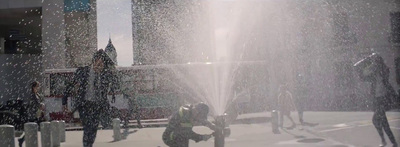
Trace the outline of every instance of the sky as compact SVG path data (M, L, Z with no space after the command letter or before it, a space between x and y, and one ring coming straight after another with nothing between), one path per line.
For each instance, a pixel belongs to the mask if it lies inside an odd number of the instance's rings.
M110 35L113 44L117 52L117 56L118 66L131 66L133 62L132 36L131 5L131 0L97 0L97 28L98 44L98 48L104 49L108 43Z

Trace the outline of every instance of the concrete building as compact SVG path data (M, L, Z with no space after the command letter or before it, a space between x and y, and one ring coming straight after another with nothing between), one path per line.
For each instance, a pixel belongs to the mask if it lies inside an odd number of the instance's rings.
M194 62L201 62L214 61L215 59L214 40L214 32L208 9L208 1L159 1L137 0L132 0L132 11L133 57L134 65L149 64L170 64Z
M391 83L397 90L400 86L395 83L395 68L394 59L400 56L399 32L400 20L400 2L395 0L375 1L371 0L367 1L358 0L350 1L339 0L319 1L307 0L297 1L286 0L282 1L216 1L225 7L225 15L217 16L219 27L227 27L226 44L230 60L237 61L261 61L266 63L264 67L260 67L255 70L243 69L246 74L237 81L246 81L241 85L247 85L238 89L249 89L253 108L259 105L268 109L275 109L279 85L286 83L294 95L306 104L307 109L322 110L367 110L372 98L369 94L369 84L361 81L353 69L353 64L374 51L382 55L391 72L390 77Z
M302 38L295 52L296 62L292 68L297 75L293 82L299 89L309 89L302 92L296 92L303 97L313 106L309 106L315 109L351 110L370 109L372 97L369 95L370 85L360 80L353 68L353 64L375 51L382 56L389 67L391 72L390 77L390 81L396 90L400 87L395 83L395 68L394 59L400 56L399 28L400 24L400 2L395 0L375 1L361 1L327 1L315 2L311 5L297 3L296 7L301 8L298 17L304 21L297 24L301 24L301 30L298 31ZM304 77L298 77L299 74Z
M396 90L400 87L395 81L395 67L394 60L400 56L399 32L400 20L400 2L395 0L375 1L363 1L359 0L351 1L336 0L332 1L306 1L270 1L253 8L253 11L261 10L263 16L257 17L260 22L250 28L254 30L249 29L252 33L240 35L250 39L242 43L251 44L243 49L236 49L251 51L243 57L245 60L260 59L268 62L269 83L268 90L270 94L267 101L273 104L266 104L273 107L278 93L279 84L288 84L294 95L306 104L307 109L322 110L368 110L371 105L370 85L360 80L352 65L373 52L379 53L384 59L390 70L390 81Z
M269 109L274 109L279 85L285 83L289 85L290 89L295 96L307 104L307 109L322 110L367 110L372 98L369 94L369 84L361 81L357 76L352 65L374 51L382 55L391 72L391 83L397 90L400 86L396 84L394 59L400 57L400 27L400 2L395 0L375 1L371 0L367 1L358 0L352 1L337 0L331 1L315 1L311 0L297 1L286 0L282 1L204 1L202 6L211 8L201 12L208 16L202 21L195 21L190 19L199 7L190 7L192 3L181 2L177 3L173 1L168 3L132 0L132 9L134 64L184 63L191 61L208 61L194 58L199 56L197 51L204 51L216 60L240 62L245 61L258 61L263 62L263 67L258 66L242 68L243 72L238 78L239 91L247 89L255 107L265 107ZM208 35L191 36L192 31L198 31L212 34L209 51L192 44L191 39L203 38ZM225 48L225 57L218 60L215 54L216 48ZM209 30L195 27L199 22L210 23ZM226 7L223 9L216 9L212 7ZM222 32L221 36L213 34Z
M29 83L35 80L42 82L42 74L45 69L65 68L78 66L88 64L92 55L97 48L96 11L96 0L0 0L0 67L1 71L0 94L0 102L18 98L24 99L28 97L28 87Z

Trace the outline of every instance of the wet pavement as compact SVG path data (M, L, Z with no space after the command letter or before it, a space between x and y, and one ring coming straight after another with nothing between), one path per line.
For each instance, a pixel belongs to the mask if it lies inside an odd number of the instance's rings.
M378 146L380 139L371 121L372 116L372 112L305 112L304 118L308 125L301 127L299 125L293 129L281 129L279 134L273 134L269 117L270 113L264 113L248 114L240 116L238 120L234 124L230 126L231 130L231 136L226 138L225 147L263 147L268 146L287 147L291 146L308 147L343 147L362 146L366 147ZM162 133L166 127L138 128L130 128L127 130L121 130L126 138L120 141L114 142L112 136L112 130L99 130L97 136L94 146L99 147L107 147L111 146L128 147L134 146L149 147L165 147L161 139ZM61 144L62 147L73 147L82 146L82 131L67 131L67 142ZM393 132L396 138L400 138L400 112L389 112L387 115ZM214 141L212 137L209 141L196 143L191 140L190 147L210 147L214 146ZM202 127L195 127L194 131L203 134L213 133L208 128ZM297 123L297 113L292 113L292 116ZM286 121L284 126L290 126L290 122ZM387 140L390 147L389 140Z

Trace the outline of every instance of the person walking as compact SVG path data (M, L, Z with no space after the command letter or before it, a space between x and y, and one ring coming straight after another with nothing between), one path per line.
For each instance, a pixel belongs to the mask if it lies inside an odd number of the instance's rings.
M371 89L371 93L374 97L373 104L373 110L374 112L372 121L379 134L381 138L381 145L379 146L386 146L386 139L385 141L383 130L385 131L388 137L392 143L393 147L397 147L397 143L393 134L390 128L386 115L386 110L388 110L388 103L389 103L388 99L390 99L392 93L394 92L392 87L389 82L389 68L385 65L382 57L379 56L378 55L376 59L378 64L379 62L378 69L381 72L376 72L375 78L372 81Z
M209 108L206 104L202 103L197 103L199 104L181 106L177 112L173 113L169 120L168 125L165 130L162 136L164 143L170 147L189 147L189 138L197 142L202 141L206 141L212 137L212 135L201 135L196 133L192 130L194 123L198 123L211 129L212 130L216 130L216 126L207 120L207 116L209 112Z
M390 73L389 69L384 62L383 58L375 53L366 58L356 63L355 65L358 70L360 78L363 80L371 83L370 93L373 97L372 104L373 111L374 113L372 119L373 124L375 127L381 139L381 143L380 146L382 147L388 145L384 137L384 130L392 143L393 147L397 147L397 143L395 138L390 128L386 115L386 111L390 109L393 101L392 97L397 97L394 95L397 95L393 88L389 82L389 73Z
M130 116L134 115L135 118L137 122L137 127L139 128L143 128L142 124L141 123L140 111L140 107L136 97L135 96L137 95L134 95L134 96L128 99L129 115Z
M279 127L283 128L284 118L284 116L288 117L288 119L292 122L292 126L288 128L292 129L296 127L296 125L292 117L290 116L291 110L295 108L295 105L293 101L292 95L288 90L287 85L281 85L280 88L280 93L278 97L278 101L279 109L280 113L278 114L280 115L279 122Z
M306 103L306 100L307 90L305 86L306 85L305 82L306 81L304 76L302 74L298 74L297 77L297 83L295 95L296 95L294 99L296 106L297 111L298 113L299 121L301 125L304 125L304 122L303 115Z
M68 111L67 102L69 97L73 92L74 87L77 86L78 87L75 99L75 110L79 111L79 116L82 123L84 132L83 137L83 147L92 147L96 137L99 121L103 120L107 120L111 121L110 110L111 108L107 98L109 91L112 95L112 102L115 101L115 92L118 84L116 79L115 62L105 53L103 49L101 49L95 52L92 60L91 65L77 68L71 83L67 86L63 96L62 103L64 111Z
M40 83L36 81L35 81L30 84L30 91L31 95L27 103L27 109L26 118L24 122L35 122L39 124L44 121L46 121L45 116L45 106L44 101L42 96L39 92L40 87ZM22 137L18 139L19 147L22 147L23 143L25 140L25 135L22 136Z

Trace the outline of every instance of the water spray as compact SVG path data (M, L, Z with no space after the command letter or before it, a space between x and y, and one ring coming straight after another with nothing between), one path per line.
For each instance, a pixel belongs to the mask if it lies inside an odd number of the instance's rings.
M225 137L229 137L230 133L230 129L226 123L226 119L227 115L225 112L224 114L216 117L215 120L216 129L214 133L213 132L214 138L214 146L217 147L224 147L225 139Z

